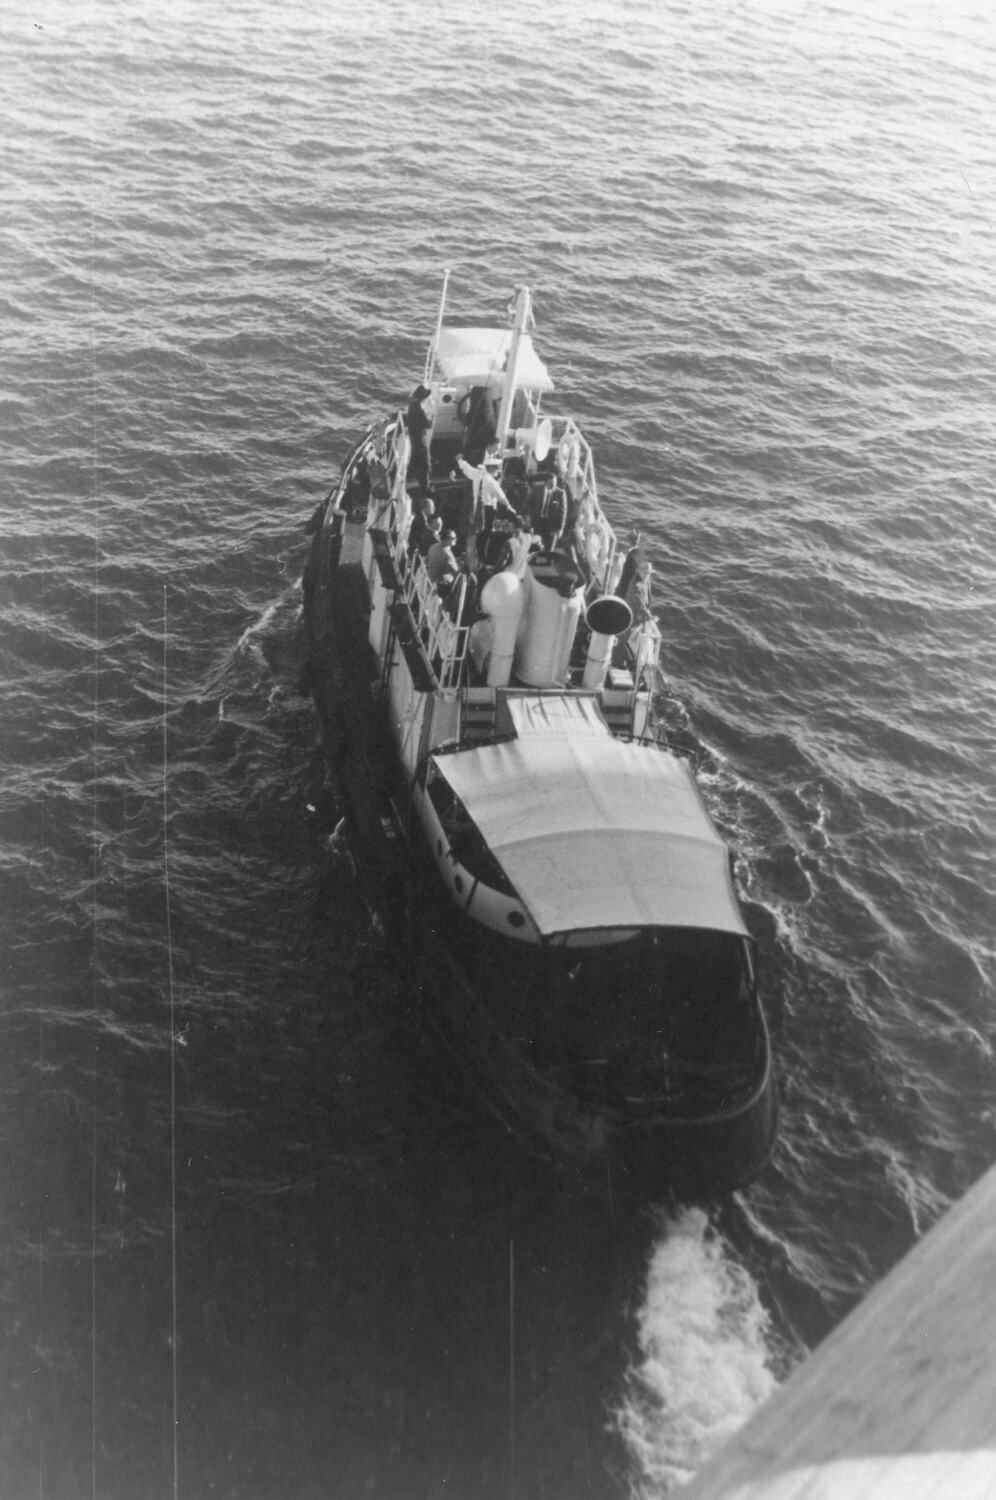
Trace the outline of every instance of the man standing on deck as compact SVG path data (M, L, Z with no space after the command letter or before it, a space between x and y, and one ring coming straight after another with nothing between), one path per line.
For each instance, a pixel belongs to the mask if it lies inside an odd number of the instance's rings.
M465 477L472 481L472 511L468 535L468 555L470 568L476 568L479 560L478 553L485 551L496 513L499 509L511 518L514 512L498 479L485 465L473 466L464 457L462 453L457 453L456 464Z
M435 413L430 389L420 383L413 392L408 404L406 420L411 447L409 474L418 481L424 494L428 494L431 474L431 457L430 450L431 434Z
M456 534L452 529L448 528L443 530L439 539L433 542L426 555L426 568L431 584L437 585L445 574L456 575L459 570L453 547L456 540Z

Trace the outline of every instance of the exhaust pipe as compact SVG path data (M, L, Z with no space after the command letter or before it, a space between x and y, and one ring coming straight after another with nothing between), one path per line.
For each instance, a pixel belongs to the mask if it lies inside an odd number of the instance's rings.
M584 688L600 689L604 684L616 641L620 635L631 627L633 618L632 610L625 600L613 595L606 595L594 600L586 612L585 619L591 633L583 678Z

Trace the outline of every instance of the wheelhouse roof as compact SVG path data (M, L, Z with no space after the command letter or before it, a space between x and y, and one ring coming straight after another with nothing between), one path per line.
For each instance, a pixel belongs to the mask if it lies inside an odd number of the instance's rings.
M435 353L437 367L444 380L452 384L474 386L500 383L511 343L512 331L506 328L444 326L440 331ZM525 334L520 339L515 386L537 392L553 390L553 383L543 363L533 348L531 337Z
M433 758L435 766L463 803L542 935L601 928L688 927L747 935L733 887L727 850L709 818L686 763L664 751L591 732L579 734L538 734Z

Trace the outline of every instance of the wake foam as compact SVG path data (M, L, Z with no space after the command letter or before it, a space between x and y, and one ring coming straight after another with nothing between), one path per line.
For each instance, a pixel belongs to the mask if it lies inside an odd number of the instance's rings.
M236 653L249 657L264 674L272 667L270 647L273 641L292 633L301 614L301 597L300 582L289 586L263 610L259 617L244 630L237 644Z
M732 1251L701 1209L686 1209L663 1222L664 1233L652 1252L643 1302L636 1317L639 1356L627 1372L623 1400L614 1417L632 1460L631 1493L635 1500L657 1500L687 1480L773 1390L777 1382L769 1367L768 1318L751 1275L734 1259Z

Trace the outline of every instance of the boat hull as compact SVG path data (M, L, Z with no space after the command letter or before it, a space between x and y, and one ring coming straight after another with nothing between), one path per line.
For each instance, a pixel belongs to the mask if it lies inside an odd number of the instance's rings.
M483 985L471 985L432 919L439 914L418 903L411 912L409 927L428 931L429 939L408 969L427 1024L450 1055L456 1075L470 1073L476 1094L496 1119L530 1151L581 1170L599 1185L610 1182L613 1192L641 1201L665 1191L684 1202L704 1201L742 1186L757 1176L767 1162L777 1128L777 1095L769 1066L756 1086L723 1109L696 1112L693 1103L668 1110L665 1090L658 1099L591 1101L556 1082L508 1039L494 1023Z
M383 668L368 644L369 597L367 580L357 558L355 538L343 545L343 528L318 528L304 578L309 677L370 903L383 911L402 951L412 999L420 1006L426 1025L453 1060L453 1076L472 1079L475 1097L529 1150L570 1166L616 1193L640 1199L668 1192L685 1201L708 1198L745 1184L764 1167L775 1135L778 1105L763 1031L764 1066L751 1087L710 1109L685 1096L680 1107L670 1102L664 1081L657 1096L591 1098L566 1086L504 1033L495 1019L502 1011L489 987L502 984L502 975L482 975L460 957L464 943L450 941L455 924L471 924L448 905L396 757L384 706Z

